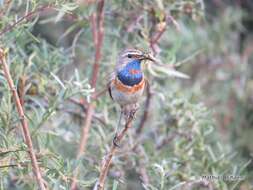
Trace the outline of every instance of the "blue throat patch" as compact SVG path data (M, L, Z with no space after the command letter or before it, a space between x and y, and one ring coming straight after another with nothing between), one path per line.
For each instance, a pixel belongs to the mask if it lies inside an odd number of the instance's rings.
M118 78L124 85L133 86L141 82L142 78L143 78L143 74L141 70L141 61L139 60L134 60L130 62L129 62L121 71L117 73L117 76Z

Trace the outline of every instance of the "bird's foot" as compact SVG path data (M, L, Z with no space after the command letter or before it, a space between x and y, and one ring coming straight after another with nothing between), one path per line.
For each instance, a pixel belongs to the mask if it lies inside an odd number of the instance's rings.
M135 104L128 105L122 108L122 110L126 120L127 121L131 120L135 118L135 114L139 108L139 106L137 103Z
M120 147L118 140L119 142L118 137L117 133L116 133L113 139L113 145L116 147L120 148Z
M135 117L136 110L132 110L129 112L128 119L128 120L136 118Z
M132 119L131 120L135 118L135 115L136 113L139 108L140 107L136 107L132 109L129 111L128 118L128 120Z

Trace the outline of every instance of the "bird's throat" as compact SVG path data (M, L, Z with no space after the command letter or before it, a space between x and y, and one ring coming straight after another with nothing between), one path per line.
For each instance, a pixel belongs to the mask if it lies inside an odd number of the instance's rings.
M124 68L117 73L117 76L120 81L125 85L132 86L139 84L142 81L143 75L141 68L141 61L139 60L134 60L130 62L124 67Z

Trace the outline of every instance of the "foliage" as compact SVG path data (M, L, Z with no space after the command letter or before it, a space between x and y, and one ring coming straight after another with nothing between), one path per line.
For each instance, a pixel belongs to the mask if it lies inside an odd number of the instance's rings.
M250 156L243 157L240 148L249 142L243 144L241 139L231 143L229 138L245 135L240 127L243 123L247 126L252 125L252 119L242 118L237 112L249 113L247 109L252 110L252 105L247 104L252 88L252 74L247 63L239 65L237 61L241 58L236 45L241 25L237 22L241 19L242 11L229 7L224 12L222 17L218 17L209 23L206 19L204 3L198 0L114 1L105 1L105 35L96 92L105 89L119 52L126 47L133 46L143 49L148 49L154 35L166 26L166 30L153 49L159 58L167 65L181 70L191 76L190 80L170 78L162 71L148 63L144 66L146 75L150 82L151 94L149 112L142 133L135 133L140 126L144 111L145 97L143 99L132 127L113 161L107 182L107 189L165 189L219 189L223 190L242 189L250 189L250 170L246 169L250 163ZM96 2L92 0L82 2L62 1L34 1L0 1L0 20L1 46L8 50L8 61L11 73L20 94L24 93L24 102L25 114L29 121L29 126L41 170L49 189L69 189L74 169L80 167L80 174L78 178L78 186L82 189L89 189L93 187L99 175L99 167L101 160L110 147L119 115L119 109L106 94L95 100L90 96L94 91L89 84L95 52L90 21L90 16L96 9ZM36 189L36 183L33 179L32 169L20 127L19 120L13 100L2 71L0 72L0 189ZM80 159L75 159L86 110L85 102L96 105L86 152ZM203 180L203 175L224 176L232 175L243 177L239 180ZM18 19L32 11L36 12L16 25L14 24ZM224 124L222 118L228 118L229 123ZM243 81L243 85L238 85L238 79ZM175 24L171 18L175 19L180 31ZM10 30L2 33L8 26ZM39 9L47 4L47 8ZM224 133L224 126L233 128L226 128Z

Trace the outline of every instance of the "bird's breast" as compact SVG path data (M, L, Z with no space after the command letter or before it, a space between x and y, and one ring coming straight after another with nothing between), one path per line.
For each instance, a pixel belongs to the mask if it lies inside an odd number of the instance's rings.
M142 80L143 79L143 75L141 71L136 69L129 69L127 70L123 70L117 73L117 77L120 82L125 85L130 86L138 85Z
M145 82L144 78L140 79L142 80L140 81L136 84L132 86L129 86L122 83L121 80L120 81L117 77L114 81L115 88L120 91L126 93L131 94L136 92L142 89L143 87L144 89L145 83Z
M113 80L112 81L110 87L111 93L113 100L120 104L121 105L133 104L137 102L142 95L145 87L145 80L143 76L141 80L139 83L132 86L130 86L123 84L117 77Z

